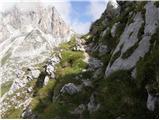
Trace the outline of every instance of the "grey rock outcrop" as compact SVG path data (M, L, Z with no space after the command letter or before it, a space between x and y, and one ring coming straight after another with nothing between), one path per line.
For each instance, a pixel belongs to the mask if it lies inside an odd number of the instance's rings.
M70 113L74 114L78 115L76 114L82 114L86 108L87 107L83 104L81 104L76 108L75 108L73 112Z
M87 104L87 108L90 113L94 112L99 109L100 105L99 102L98 104L95 98L95 94L92 94L90 98L90 102Z
M154 96L148 93L147 104L147 106L148 110L153 111L154 111L158 104L158 97L156 96Z
M48 76L45 76L44 81L44 83L42 84L47 85L48 84L49 78Z
M118 22L119 23L115 23L112 28L111 31L112 38L113 36L114 38L116 34L116 30L118 26L120 23Z
M121 55L114 61L112 65L108 64L107 68L105 73L107 77L109 75L113 72L119 70L127 70L133 68L142 56L143 57L149 51L150 41L153 34L155 33L158 26L158 8L155 7L157 6L154 6L153 2L148 2L145 7L146 10L145 17L144 33L142 37L143 38L139 40L138 37L138 33L140 28L143 27L144 19L143 21L142 15L141 13L137 13L134 17L134 22L126 26L124 31L120 37L120 41L115 50L114 51L112 56L119 51L121 52ZM124 53L130 48L136 44L138 41L138 46L134 51L128 58L124 59L122 57L123 53ZM122 49L121 47L122 45Z
M65 84L60 91L62 93L66 93L72 95L79 92L79 89L75 84L71 83L67 83L69 84Z

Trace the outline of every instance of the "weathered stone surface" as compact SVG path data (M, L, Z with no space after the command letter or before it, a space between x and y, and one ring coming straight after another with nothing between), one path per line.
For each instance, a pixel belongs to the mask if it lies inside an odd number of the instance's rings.
M107 6L106 14L108 18L113 18L115 16L119 14L120 10L120 8L116 0L109 0Z
M90 68L94 69L99 68L104 64L99 60L97 59L98 58L90 57L88 63Z
M94 112L99 109L100 105L99 102L98 104L95 98L95 94L92 94L90 98L90 102L87 104L88 110L90 113Z
M75 94L75 93L79 92L79 89L75 84L71 83L67 83L69 84L65 84L60 91L62 93L67 93L71 95Z
M53 66L49 64L50 65L47 65L46 69L46 73L49 75L51 75L55 70Z
M114 36L115 38L116 30L120 22L116 23L115 23L112 28L111 30L111 34L113 38Z
M83 112L86 108L87 107L83 104L81 104L76 108L75 109L73 112L70 113L75 114L77 115L78 114L82 114Z
M23 112L21 116L23 119L27 119L25 118L30 119L35 119L37 117L31 112L33 111L29 108L28 108L24 111Z
M47 76L45 76L44 83L44 85L47 85L49 80L49 77Z
M122 45L123 45L122 49L121 50L121 56L114 61L112 65L109 64L107 67L105 74L107 76L111 74L113 72L119 70L123 70L123 69L127 70L134 67L141 57L145 57L144 56L149 50L151 36L155 33L157 28L158 28L158 8L156 8L153 4L153 2L148 2L146 6L145 5L146 10L145 17L144 34L137 47L132 54L132 55L125 59L123 59L121 58L122 54L128 50L128 49L134 45L135 45L138 40L138 33L141 26L144 21L142 17L141 13L137 13L134 18L134 22L130 24L127 26L126 27L123 33L120 38L120 41L115 50L112 56L117 52L119 51Z
M154 111L158 104L158 97L156 96L152 96L152 95L148 93L147 104L147 106L148 110L153 111Z
M109 52L107 45L103 45L101 43L99 46L99 51L98 49L100 56L104 55L108 52Z

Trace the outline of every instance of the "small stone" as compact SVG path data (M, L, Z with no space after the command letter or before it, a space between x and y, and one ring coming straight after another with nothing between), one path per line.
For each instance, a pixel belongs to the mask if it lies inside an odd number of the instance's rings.
M47 85L49 80L49 77L47 76L45 76L44 83L44 85Z
M71 95L75 94L75 93L79 92L79 90L77 86L76 85L72 83L67 83L69 84L65 84L60 91L62 93L67 93Z

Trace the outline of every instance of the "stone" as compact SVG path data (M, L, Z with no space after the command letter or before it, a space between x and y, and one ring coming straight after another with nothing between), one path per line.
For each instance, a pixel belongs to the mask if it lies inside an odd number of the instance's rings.
M87 79L88 80L82 80L84 86L87 87L92 87L92 82L91 81Z
M147 3L145 6L146 11L145 16L144 35L143 33L142 39L141 39L138 41L138 36L137 38L140 28L144 26L142 26L144 22L141 12L137 12L133 17L134 22L130 24L126 25L126 26L120 38L120 40L117 46L114 51L112 56L116 53L121 50L121 56L116 59L112 64L111 66L110 62L107 67L105 72L105 76L107 77L112 73L118 70L128 70L135 67L136 63L140 60L140 58L144 57L145 55L149 50L151 37L155 33L157 28L158 28L158 8L155 7L153 2L147 2ZM124 53L130 48L137 43L138 42L138 46L129 57L124 59L122 58L122 54ZM121 47L122 45L122 49Z
M91 66L92 69L96 69L102 67L103 63L99 60L97 58L91 57L90 56L88 63L90 68Z
M55 56L51 58L50 57L47 63L53 66L58 63L60 62L60 58L58 58L62 56L58 55L58 57Z
M32 76L28 75L27 76L28 81L29 81L33 80Z
M34 88L30 87L27 89L27 93L31 93L33 89Z
M53 66L49 64L49 66L48 64L46 68L46 72L49 76L50 75L54 72L54 67Z
M46 86L48 84L49 78L48 76L45 76L44 81L43 85L44 84Z
M156 106L157 104L158 106L158 97L156 96L152 96L152 95L148 93L147 104L147 106L148 110L153 111L155 110Z
M38 78L41 72L39 71L41 70L33 70L31 71L32 75L33 78Z
M104 55L108 52L109 52L107 45L100 45L99 48L99 52L100 56Z
M107 16L107 18L111 18L110 19L114 17L120 13L120 8L116 0L109 0L107 6L107 11L106 9L105 13Z
M67 83L69 84L65 84L60 91L62 93L66 93L72 95L79 92L79 89L78 88L75 84L71 83Z
M90 100L88 104L87 103L88 110L91 114L92 113L98 110L100 106L100 104L98 104L95 98L95 94L92 94L90 98Z
M111 31L112 38L113 36L114 38L116 34L116 30L118 26L120 23L120 22L116 23L115 23L112 28Z
M76 114L82 114L83 112L84 110L85 112L86 106L84 104L80 104L77 108L75 108L73 112L70 113L78 115Z
M134 68L131 73L131 77L135 79L136 79L136 71L137 73L136 68Z
M97 69L94 73L93 78L95 79L99 77L100 77L100 75L104 74L102 70L102 68Z
M27 108L25 109L27 110L24 110L21 116L23 119L29 118L27 119L33 119L37 117L32 113L32 111L29 107Z
M50 77L51 79L55 79L55 73L52 73Z

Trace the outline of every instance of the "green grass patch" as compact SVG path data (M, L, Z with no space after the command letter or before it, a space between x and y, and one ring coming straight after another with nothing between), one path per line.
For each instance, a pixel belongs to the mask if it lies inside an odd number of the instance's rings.
M105 80L101 80L99 83L99 86L97 92L99 93L97 96L98 101L102 104L101 105L100 109L96 112L92 114L91 113L91 118L134 118L148 118L152 116L150 112L148 111L146 107L146 103L145 98L142 97L144 96L139 95L139 92L137 88L136 89L136 85L132 79L129 71L120 70L113 73L107 78Z
M8 91L9 91L10 88L13 82L14 81L8 81L5 83L1 84L0 96L2 96Z
M132 55L135 50L138 46L138 43L140 42L135 43L132 47L131 47L126 50L127 51L123 53L122 58L125 59Z
M6 55L2 58L1 63L3 65L7 62L8 58L12 55L12 53L8 51Z
M111 59L110 63L110 67L112 65L115 60L119 57L120 57L121 53L121 51L119 51L115 53Z
M4 118L7 119L21 119L21 115L23 111L22 108L19 108L15 109L14 107L10 107L12 108L9 108L9 110L7 110L5 115Z

